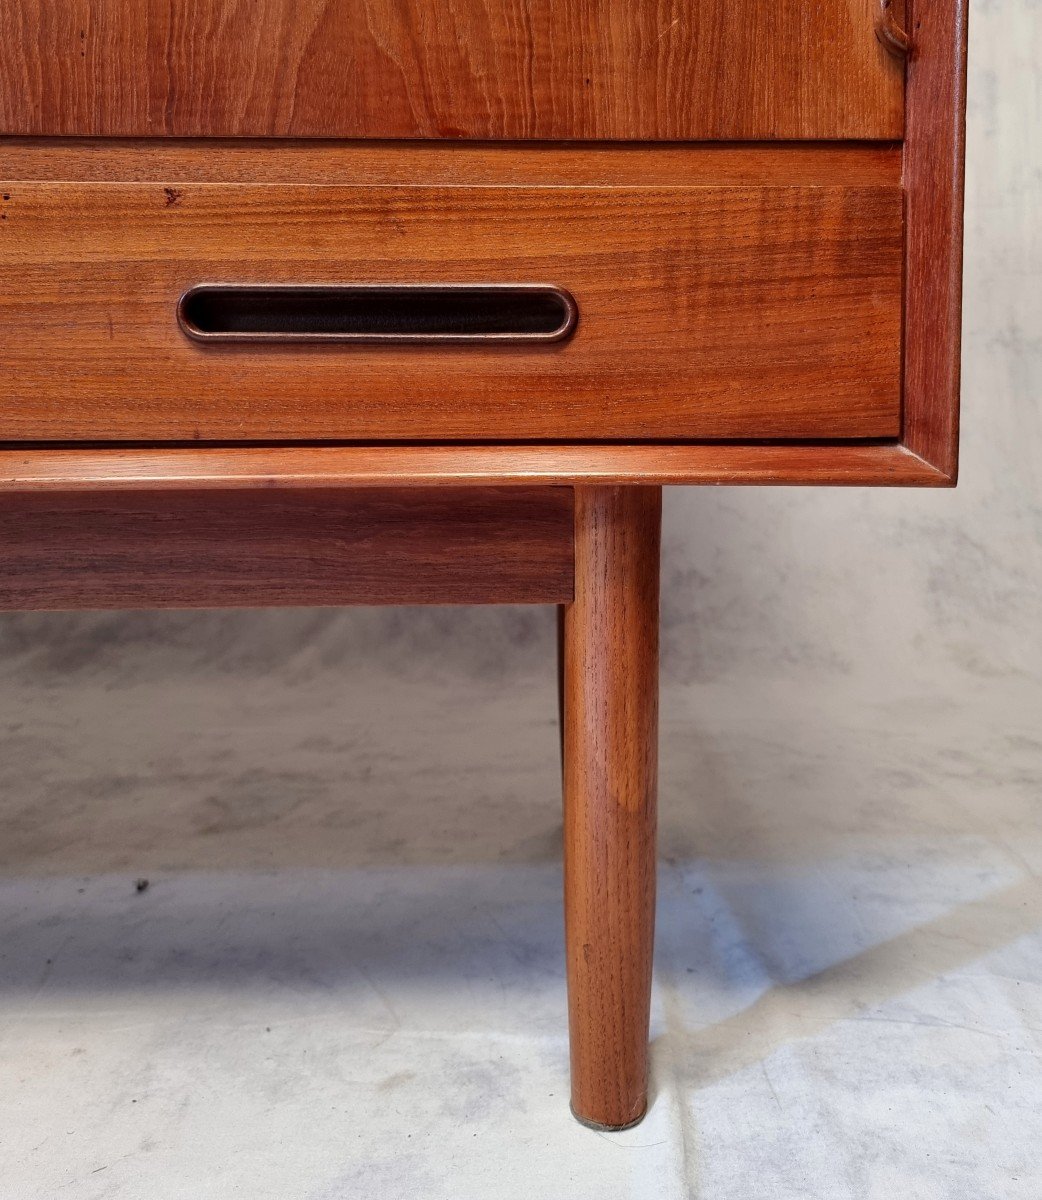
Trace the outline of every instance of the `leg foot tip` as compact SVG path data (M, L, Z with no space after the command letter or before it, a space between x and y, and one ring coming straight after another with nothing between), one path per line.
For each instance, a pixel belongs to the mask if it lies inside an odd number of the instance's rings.
M588 1118L577 1112L574 1106L570 1104L570 1110L573 1117L579 1124L598 1132L619 1132L635 1127L643 1121L647 1111L646 1105L631 1119L619 1124L607 1123Z

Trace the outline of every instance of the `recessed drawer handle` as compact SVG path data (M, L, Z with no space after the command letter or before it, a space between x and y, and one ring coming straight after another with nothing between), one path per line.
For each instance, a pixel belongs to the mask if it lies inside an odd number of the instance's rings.
M202 284L189 289L178 302L177 318L185 334L203 342L516 343L553 343L569 337L575 328L578 312L573 296L559 287L529 284L341 285L260 285Z

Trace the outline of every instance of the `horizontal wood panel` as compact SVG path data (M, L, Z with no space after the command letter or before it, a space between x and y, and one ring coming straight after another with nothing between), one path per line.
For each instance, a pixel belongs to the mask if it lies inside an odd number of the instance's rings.
M0 609L34 609L462 603L563 603L572 599L573 496L569 488L464 488L237 492L213 491L6 496L0 503Z
M230 490L453 486L490 484L525 487L534 484L575 484L844 485L951 486L952 479L901 444L789 444L404 446L45 449L0 450L0 497L34 492L77 491L186 491L217 488Z
M873 36L878 0L702 0L698 5L667 0L367 0L365 4L331 0L149 0L6 0L0 11L0 132L17 134L650 140L900 138L903 127L903 67Z
M593 144L401 142L258 139L106 139L0 138L1 174L12 180L107 182L421 185L626 186L902 186L902 149L897 143L826 142L740 143L721 142L668 145L597 143Z
M626 187L356 186L52 183L0 183L0 319L3 323L0 440L446 440L844 438L898 436L900 420L902 197L897 186ZM175 305L184 289L199 283L543 283L565 287L579 303L579 330L568 343L536 347L402 347L201 346L186 339L175 323Z

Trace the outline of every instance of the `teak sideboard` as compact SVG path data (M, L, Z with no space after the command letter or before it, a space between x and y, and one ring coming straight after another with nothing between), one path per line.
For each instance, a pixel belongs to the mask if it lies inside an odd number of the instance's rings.
M566 927L573 1112L594 1127L627 1127L645 1113L655 882L659 535L662 484L954 485L957 453L965 49L965 0L325 0L5 0L0 13L0 604L9 609L449 603L561 605Z

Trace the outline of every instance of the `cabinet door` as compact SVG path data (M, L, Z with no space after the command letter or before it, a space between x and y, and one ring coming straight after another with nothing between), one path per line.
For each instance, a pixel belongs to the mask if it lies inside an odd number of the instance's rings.
M903 66L878 44L872 27L879 0L5 0L0 9L0 132L11 134L125 136L298 136L370 138L685 140L772 139L898 139L903 133Z

